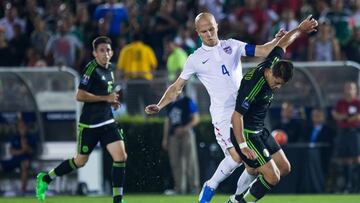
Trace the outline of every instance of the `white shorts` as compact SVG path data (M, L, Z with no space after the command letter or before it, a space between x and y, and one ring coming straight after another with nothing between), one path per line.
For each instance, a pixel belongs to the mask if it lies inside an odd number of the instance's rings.
M216 139L222 150L225 155L225 156L229 155L228 149L232 147L233 147L233 145L230 138L231 125L231 121L229 120L224 120L219 122L213 123L214 127L214 131Z

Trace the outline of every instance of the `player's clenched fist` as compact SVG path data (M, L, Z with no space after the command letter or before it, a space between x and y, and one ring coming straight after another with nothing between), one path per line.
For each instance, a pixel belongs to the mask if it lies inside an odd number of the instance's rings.
M150 115L153 114L158 113L160 110L159 106L155 104L151 104L153 105L149 105L145 108L145 112Z

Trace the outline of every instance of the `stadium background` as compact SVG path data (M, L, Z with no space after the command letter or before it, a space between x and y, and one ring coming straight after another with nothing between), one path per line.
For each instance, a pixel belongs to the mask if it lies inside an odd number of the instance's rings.
M201 11L208 10L214 14L219 24L219 35L221 39L230 37L248 42L260 44L270 40L281 26L290 29L311 12L322 23L327 24L332 19L324 18L328 12L337 10L331 3L343 2L343 9L337 13L345 20L331 25L333 30L342 30L341 35L334 35L339 44L340 53L330 50L318 50L317 53L330 52L330 56L323 57L309 54L311 39L317 39L318 34L303 37L292 45L286 57L295 61L296 71L294 80L277 94L272 105L266 124L270 127L280 119L280 108L283 101L291 101L296 107L296 116L309 120L311 108L322 107L328 112L328 122L335 126L329 113L337 100L342 97L342 88L345 81L359 81L359 48L360 36L358 32L360 10L358 0L318 1L286 0L282 1L236 0L194 0L190 1L172 0L114 1L120 13L105 16L95 10L106 1L95 0L89 1L29 0L0 1L0 135L2 159L8 157L6 142L16 130L15 123L16 113L21 112L31 131L39 137L38 155L32 166L31 173L49 168L72 153L76 132L76 124L81 106L75 100L75 92L78 81L78 74L91 57L91 42L94 37L104 33L113 39L115 53L112 61L116 64L121 50L126 44L131 43L135 33L141 33L145 42L154 50L158 64L150 83L152 94L146 98L136 98L130 101L127 96L129 84L142 85L143 80L122 80L123 75L119 72L117 84L121 84L124 104L138 104L121 112L116 112L119 120L126 133L126 143L129 156L125 192L136 193L152 192L160 193L171 186L170 170L166 153L161 150L162 120L164 113L157 117L145 117L143 110L147 103L157 101L169 83L166 61L168 55L165 42L169 39L173 40L189 54L202 44L196 34L193 25L194 16ZM337 178L339 174L334 173L326 177L322 177L319 162L320 151L327 150L332 146L310 146L305 142L283 145L293 165L293 173L283 180L273 193L330 193L337 192ZM188 83L188 94L197 102L202 118L201 124L196 127L201 176L201 182L208 179L223 156L215 141L208 112L209 98L204 88L196 78ZM52 193L72 194L76 192L81 193L78 182L86 182L91 191L109 195L109 156L98 148L95 152L94 164L98 172L97 181L87 182L88 175L95 172L90 169L59 180L51 189ZM1 190L3 195L15 195L18 187L16 170L13 174L1 174ZM219 193L229 193L234 190L236 179L240 173L241 168L220 186ZM64 31L69 39L60 43L59 50L52 49L49 44L50 39ZM245 59L244 69L255 66L255 59ZM112 30L112 19L122 23L118 30ZM28 188L30 194L34 184L30 181ZM59 52L62 57L53 57Z

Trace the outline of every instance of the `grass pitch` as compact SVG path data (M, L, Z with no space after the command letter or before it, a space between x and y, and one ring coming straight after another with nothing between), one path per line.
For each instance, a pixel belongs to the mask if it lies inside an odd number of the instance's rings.
M360 203L360 194L358 195L267 195L264 199L259 201L261 203ZM134 194L124 196L127 203L197 203L197 196L181 196L183 195L176 196L154 195ZM111 197L90 197L68 196L56 196L52 197L48 197L43 203L111 203L112 201ZM38 201L34 198L30 197L19 197L15 198L0 198L0 203L41 203ZM215 195L211 203L225 203L229 195Z

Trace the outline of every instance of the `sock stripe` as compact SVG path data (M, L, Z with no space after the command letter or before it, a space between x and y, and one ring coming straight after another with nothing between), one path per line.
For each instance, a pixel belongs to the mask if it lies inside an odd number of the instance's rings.
M244 196L243 198L245 201L246 202L256 202L257 198L250 193L250 190L248 190Z
M271 188L261 174L260 176L259 174L259 179L262 184L269 190L271 190Z
M51 169L48 173L48 174L52 180L54 178L57 176L55 172L55 169Z
M113 162L113 167L117 167L122 168L120 167L124 168L126 166L125 162Z
M77 168L76 164L75 163L73 158L71 159L69 159L69 163L71 168L74 170L78 169Z
M113 187L113 197L121 195L123 195L123 187Z

